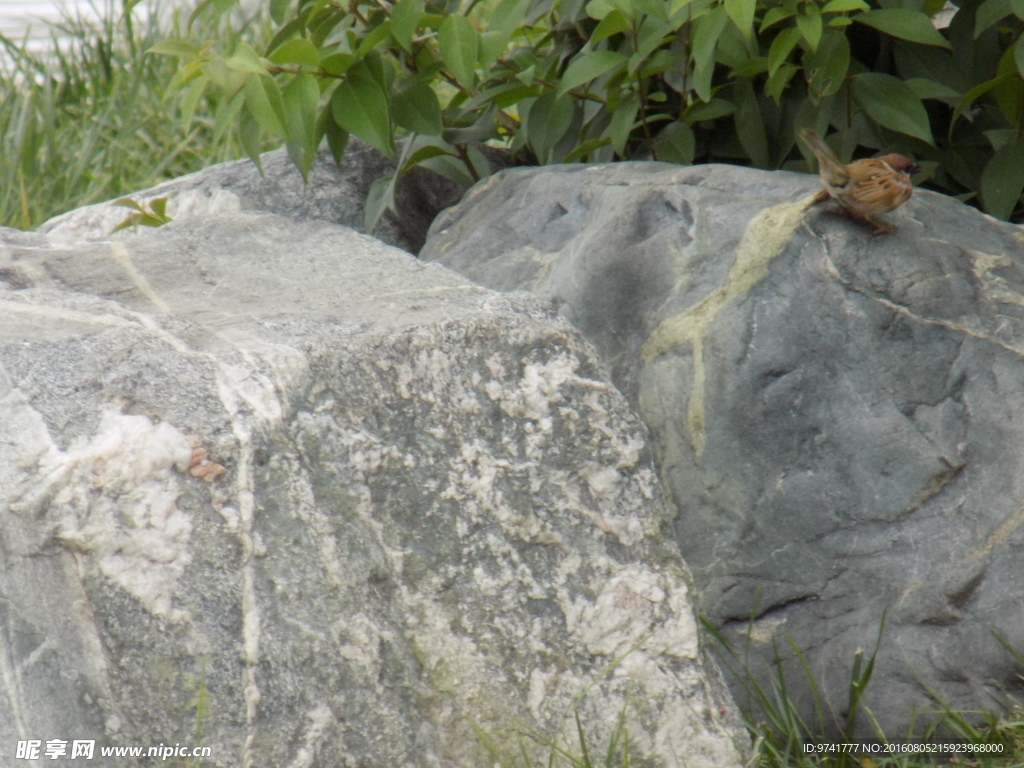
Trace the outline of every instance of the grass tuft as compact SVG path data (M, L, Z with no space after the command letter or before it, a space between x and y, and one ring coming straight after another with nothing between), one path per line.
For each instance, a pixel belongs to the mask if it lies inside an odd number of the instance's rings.
M0 225L29 230L56 215L87 204L115 198L245 154L235 131L225 131L214 137L214 101L203 99L188 127L181 117L182 92L165 98L166 87L179 71L179 61L144 52L158 42L182 34L184 20L178 13L167 14L154 7L145 20L137 7L133 13L122 13L112 0L105 0L102 8L92 5L96 18L68 12L49 28L49 46L30 46L28 35L18 41L0 34ZM197 19L192 32L208 39L234 40L243 37L258 47L269 40L270 29L265 17L258 14L248 18Z

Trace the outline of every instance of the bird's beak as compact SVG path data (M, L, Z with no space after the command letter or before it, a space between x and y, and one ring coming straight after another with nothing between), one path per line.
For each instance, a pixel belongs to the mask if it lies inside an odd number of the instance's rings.
M908 175L913 175L918 173L922 171L922 168L916 164L912 164L907 170Z

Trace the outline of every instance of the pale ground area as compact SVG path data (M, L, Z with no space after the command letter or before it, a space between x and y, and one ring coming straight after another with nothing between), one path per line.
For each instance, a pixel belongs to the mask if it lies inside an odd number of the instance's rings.
M68 2L57 2L53 0L32 2L25 0L0 0L0 30L5 36L18 40L31 28L30 35L32 39L45 39L49 37L46 21L58 21L62 16L61 8L67 8L74 16L79 12L85 17L97 17L97 10L102 10L105 4L104 0L91 4L85 0L72 0ZM122 7L120 1L116 7Z

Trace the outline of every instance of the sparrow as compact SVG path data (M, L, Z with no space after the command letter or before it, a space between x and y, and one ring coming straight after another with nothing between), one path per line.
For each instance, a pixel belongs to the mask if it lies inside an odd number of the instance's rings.
M910 198L913 190L910 175L921 170L911 159L895 153L876 158L856 160L848 165L842 164L829 147L812 129L803 129L800 133L801 138L816 156L823 187L805 208L805 210L830 198L834 199L851 215L875 225L874 234L893 232L896 227L878 219L877 215L894 210Z

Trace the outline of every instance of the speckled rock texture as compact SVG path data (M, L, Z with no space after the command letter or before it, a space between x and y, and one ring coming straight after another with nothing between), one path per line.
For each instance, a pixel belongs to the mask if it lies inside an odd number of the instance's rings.
M305 182L283 148L261 156L262 173L249 159L227 162L126 196L148 206L152 198L167 197L167 215L176 220L234 212L271 213L298 221L326 221L364 231L364 202L373 180L394 172L394 162L357 139L350 138L341 166L336 164L327 148L320 151ZM371 234L384 242L412 253L417 253L435 216L443 209L458 202L464 191L463 187L423 168L415 168L400 178L395 194L398 216L386 211ZM109 201L73 210L45 222L38 231L49 234L52 242L76 243L85 240L129 240L135 235L131 229L109 234L132 212ZM487 152L496 168L505 161L498 152Z
M750 743L694 619L691 579L672 541L644 430L580 334L533 296L497 294L341 226L236 213L190 218L122 240L71 244L39 233L1 232L0 271L0 742L8 765L19 740L94 739L97 748L195 743L197 730L212 753L201 765L229 767L478 768L518 756L521 742L543 762L549 750L531 735L579 753L573 709L578 709L592 754L603 754L623 712L635 764L740 768ZM78 765L67 756L46 765Z
M899 227L893 235L876 236L826 203L804 215L803 204L818 187L817 177L720 166L682 168L657 163L509 170L482 183L435 223L422 255L497 290L529 290L555 303L597 348L615 383L642 415L652 433L658 469L676 507L675 535L708 615L766 683L777 643L790 691L809 723L817 720L804 669L791 650L789 637L802 649L825 698L825 726L845 724L854 651L872 652L885 614L882 647L864 703L890 736L905 735L912 718L920 725L937 709L930 690L960 709L995 708L1006 692L1019 691L1021 669L989 630L1024 651L1024 527L1024 239L1019 228L993 220L949 198L923 191L887 218Z

